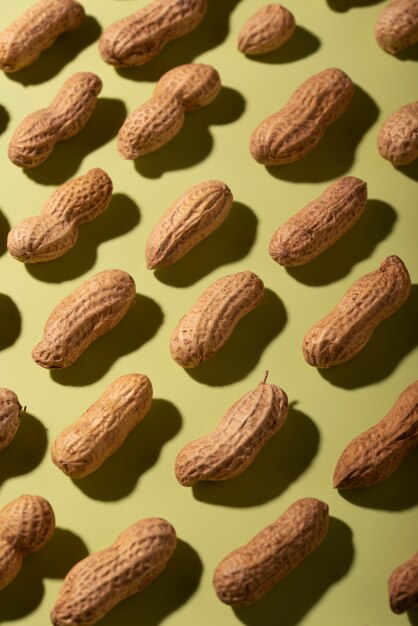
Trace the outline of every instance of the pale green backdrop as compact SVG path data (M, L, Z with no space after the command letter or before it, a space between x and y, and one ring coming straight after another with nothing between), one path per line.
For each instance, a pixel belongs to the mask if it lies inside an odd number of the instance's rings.
M391 570L418 550L418 456L414 453L390 479L378 486L342 495L332 489L332 471L343 448L356 435L382 418L417 373L417 192L418 164L395 170L376 150L376 135L383 120L397 108L417 98L417 46L395 58L380 50L373 37L374 22L385 3L371 0L287 0L299 24L293 39L279 52L249 60L236 51L237 33L243 21L264 4L263 0L209 0L208 15L197 31L167 46L158 58L142 68L117 72L99 58L97 40L103 27L145 5L145 0L83 0L89 17L79 31L64 37L34 65L15 75L0 75L0 188L1 283L0 384L14 389L27 410L14 443L0 455L0 506L23 493L42 494L53 504L59 529L47 548L27 560L17 580L0 595L0 622L44 626L65 574L78 559L110 544L121 530L145 516L165 516L178 531L179 547L165 573L145 592L123 603L102 621L103 626L214 626L270 626L401 626L418 623L418 612L396 617L388 608L387 579ZM235 611L218 601L211 586L212 572L221 558L280 515L294 500L309 495L328 501L332 518L329 533L321 548L256 606ZM292 406L287 422L247 472L233 481L187 489L177 484L173 471L174 458L183 444L213 429L229 405L259 382L267 368L272 382L285 388ZM415 284L407 305L379 328L363 352L346 365L321 373L303 361L300 344L305 331L331 308L355 279L375 268L389 254L401 255ZM70 369L48 373L31 360L31 349L40 339L44 322L58 301L94 273L111 266L129 271L137 282L138 302L119 327L93 345ZM150 414L113 458L88 479L72 482L50 462L50 444L65 426L77 419L115 377L130 372L146 373L152 380L156 399ZM350 109L326 134L318 149L300 162L268 170L254 162L248 151L248 137L257 123L283 105L297 86L311 75L333 65L345 70L358 87ZM57 185L98 165L114 179L115 198L104 215L82 229L77 246L62 259L26 268L10 257L4 248L8 227L37 212ZM195 61L213 64L220 73L224 87L216 103L189 116L181 133L171 144L135 163L122 160L116 150L116 134L126 115L149 97L156 81L169 67ZM259 273L267 287L266 299L236 330L228 345L206 364L188 373L175 364L168 352L168 340L177 321L205 287L221 275L246 269ZM286 272L267 255L268 241L278 225L340 177L351 174L367 180L370 200L363 217L346 237L311 265ZM48 104L68 76L79 70L95 71L105 84L92 120L79 136L58 146L47 163L24 173L7 160L7 144L15 127L26 114ZM155 273L145 270L144 247L148 233L161 213L189 186L209 178L220 178L230 186L236 201L230 217L218 232L170 269ZM0 25L1 29L32 2L3 2Z

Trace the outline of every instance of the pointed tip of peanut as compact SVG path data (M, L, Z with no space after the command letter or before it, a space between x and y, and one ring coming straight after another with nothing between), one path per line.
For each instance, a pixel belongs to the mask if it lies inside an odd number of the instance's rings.
M264 376L261 382L263 383L261 384L265 384L269 375L269 370L266 370L264 374Z

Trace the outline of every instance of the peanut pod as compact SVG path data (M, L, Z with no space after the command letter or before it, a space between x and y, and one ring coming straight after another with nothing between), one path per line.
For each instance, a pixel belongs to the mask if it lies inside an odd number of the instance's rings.
M54 626L89 626L95 623L120 602L130 596L143 590L164 570L176 547L176 536L174 528L164 519L154 518L145 518L132 525L119 535L115 542L108 548L90 555L75 565L66 576L51 615L51 620Z
M171 140L180 130L183 125L186 111L202 108L212 102L220 92L221 86L218 72L210 65L193 63L176 67L164 74L155 87L153 97L138 108L126 119L118 134L118 149L121 156L126 159L135 159L158 149Z
M202 480L226 480L241 474L252 462L265 444L282 426L287 416L288 410L288 402L286 393L278 386L266 383L266 378L257 387L246 394L231 406L213 433L207 435L186 445L177 456L175 463L175 473L178 481L184 486L192 486Z
M255 274L249 271L244 271L225 276L217 280L206 289L191 308L180 320L171 337L170 344L170 351L173 358L178 364L186 368L194 367L205 361L224 345L232 333L239 320L256 307L264 297L264 285L260 278Z
M133 14L114 23L103 32L100 39L100 53L105 62L117 67L130 67L144 64L155 57L169 41L180 37L194 30L201 22L206 12L207 6L207 0L155 0Z
M6 448L12 441L20 425L20 416L22 408L15 393L9 389L5 388L0 388L0 451Z
M76 360L93 341L109 331L120 322L134 302L136 293L134 280L130 275L121 270L114 269L100 272L89 279L59 303L49 317L45 325L42 341L36 345L32 352L32 356L37 364L48 369L68 367Z
M328 529L328 505L320 500L312 498L303 498L293 503L277 520L262 530L247 544L233 551L220 562L214 573L213 583L218 599L231 606L249 605L259 600L278 582L291 572L312 552L319 546L325 537Z
M390 607L394 613L399 614L418 607L418 552L408 560L396 568L391 574L389 578L388 584Z
M55 98L50 105L27 116L16 129L9 144L8 155L10 160L17 166L28 169L38 166L48 158L57 143L69 139L81 131L91 116L96 105L97 97L102 88L102 82L97 75L87 72L79 72L67 79Z
M148 377L140 374L130 374L118 378L109 385L101 396L78 420L63 431L53 443L51 451L52 460L64 473L72 478L81 478L90 474L100 467L104 461L120 448L128 435L142 420L149 410L152 402L152 386Z
M33 63L43 51L52 46L60 35L78 28L82 23L85 17L84 8L74 0L40 0L30 7L18 18L0 33L0 68L8 73L17 71Z
M398 256L390 256L385 259L378 269L363 276L354 283L331 312L310 329L303 340L303 354L307 363L318 368L325 368L346 362L360 352L367 343L376 327L384 320L393 314L408 298L411 286L410 276L404 264Z
M294 17L292 13L280 4L268 4L261 8L247 20L241 28L238 35L238 48L240 52L249 55L260 55L278 49L288 41L295 31L296 25Z
M250 152L257 162L267 165L275 165L293 162L303 157L313 150L322 137L327 127L335 121L345 112L351 101L355 88L350 78L341 69L331 68L312 76L301 85L293 94L284 107L261 122L252 133L250 140Z
M396 166L405 165L413 161L418 158L418 100L403 106L385 120L379 132L377 142L379 152L382 157L390 161Z
M279 264L285 266L296 266L304 264L314 259L344 235L360 217L365 207L367 200L367 184L359 178L347 176L332 184L317 198L303 208L278 228L271 239L269 247L269 255Z
M15 226L9 233L7 241L7 247L13 258L25 263L36 263L54 259L64 254L74 246L77 240L80 225L94 219L106 209L112 197L112 181L102 169L96 168L91 170L86 174L61 185L50 197L45 204L40 215L27 218Z
M393 0L388 3L378 17L375 27L375 35L378 45L388 53L395 54L418 42L418 0Z
M156 269L166 267L176 262L202 240L216 230L229 214L233 201L232 193L225 183L213 180L195 185L182 194L162 216L147 239L145 256L148 269Z
M23 564L24 557L43 548L51 538L55 530L55 517L51 505L42 496L22 495L0 510L0 589L3 589L10 584L19 572Z
M380 422L357 437L346 447L339 459L334 472L334 487L340 489L349 489L371 485L382 481L392 475L401 463L418 445L418 381L415 381L403 391L389 412Z

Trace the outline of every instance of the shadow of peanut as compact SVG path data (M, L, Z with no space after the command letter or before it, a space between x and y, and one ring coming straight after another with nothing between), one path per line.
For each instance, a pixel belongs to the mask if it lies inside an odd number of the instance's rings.
M7 239L8 233L10 229L10 225L7 218L4 213L0 209L0 257L7 251Z
M298 24L292 36L283 46L276 50L262 55L249 55L247 58L251 61L268 64L284 64L298 61L307 57L315 53L320 48L321 42L317 36L307 29Z
M20 424L15 436L9 446L0 452L0 486L10 478L27 474L35 469L41 462L44 458L48 442L46 429L42 422L29 413L22 412Z
M10 120L10 117L8 111L3 107L5 106L0 105L0 134L2 134L6 130Z
M10 296L4 294L0 294L0 351L8 348L14 344L18 338L21 332L22 322L21 315L16 305Z
M327 0L328 6L333 10L337 12L345 12L353 8L360 8L374 5L382 2L382 0Z

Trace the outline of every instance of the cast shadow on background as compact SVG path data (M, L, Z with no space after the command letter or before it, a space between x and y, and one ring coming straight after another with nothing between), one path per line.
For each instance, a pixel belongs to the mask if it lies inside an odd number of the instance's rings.
M321 43L318 37L302 26L296 24L296 28L290 39L281 47L277 50L261 55L248 55L248 59L252 61L268 64L285 64L301 60L315 53L320 47Z
M413 180L418 182L418 159L415 159L414 161L409 164L404 166L400 166L396 168L398 172L404 175Z
M10 119L9 113L8 112L4 107L3 105L0 105L0 134L4 133L8 126Z
M316 147L306 156L292 163L268 167L267 171L273 176L281 180L298 183L304 182L311 183L328 181L345 175L351 168L355 160L355 152L363 137L376 121L378 116L379 110L374 100L357 84L353 98L348 108L339 119L328 127Z
M97 40L101 33L101 27L95 18L87 15L81 26L73 31L60 36L52 46L43 52L37 60L32 64L16 72L6 74L9 79L16 81L25 86L32 85L37 85L48 81L57 75L86 48Z
M185 370L192 378L201 383L213 386L224 386L241 380L257 367L263 352L269 344L283 329L287 321L287 315L285 307L279 297L271 289L266 289L264 298L258 306L241 320L224 346L213 356L205 362L197 367ZM260 381L262 380L264 372L259 368ZM278 352L277 360L282 359L282 355ZM264 367L270 367L267 362ZM272 363L271 368L276 364Z
M63 579L70 569L80 560L88 555L87 547L79 536L69 530L57 527L49 543L38 552L25 557L21 571L12 583L2 591L2 601L0 605L0 623L21 619L35 611L42 601L45 591L43 580L47 578L52 579Z
M328 6L333 10L337 12L345 12L353 8L359 8L366 7L378 4L384 0L327 0Z
M171 402L161 399L154 399L149 412L144 419L129 435L119 450L91 475L81 479L73 480L74 484L87 496L96 500L107 501L116 501L128 496L135 488L142 475L157 462L164 445L178 433L182 425L182 419L178 410Z
M418 344L418 326L417 321L418 299L418 285L414 284L412 288L408 299L395 314L385 320L377 327L368 343L359 354L349 361L341 365L325 369L318 369L321 376L333 385L347 389L353 389L377 383L388 377L408 354L413 351Z
M1 330L0 337L0 350L3 350L12 346L16 341L21 333L22 323L21 315L16 305L10 296L0 293L0 326Z
M99 97L95 110L85 126L78 135L68 140L58 143L45 162L38 166L24 171L29 178L39 184L48 185L60 185L76 174L86 156L103 146L116 136L126 117L126 106L120 99L104 98Z
M258 220L253 211L247 206L238 202L234 202L229 215L225 221L216 231L190 251L181 259L170 267L155 271L155 277L162 283L177 287L187 287L197 282L218 268L242 259L248 254L256 239Z
M106 616L100 620L100 626L137 626L141 624L148 626L158 626L163 623L168 616L173 613L186 603L198 589L203 569L203 564L197 552L185 541L178 539L176 548L172 557L161 575L148 587L139 593L127 599L118 605Z
M214 49L225 41L229 32L229 19L240 0L210 0L205 16L201 23L194 31L171 42L152 60L141 66L134 68L118 68L117 72L126 79L137 81L156 82L164 73L173 68L180 65L193 62L196 58L208 51ZM237 55L241 54L237 50Z
M400 60L401 61L418 61L418 43L415 44L396 54L396 58Z
M289 414L282 428L267 443L250 466L239 476L230 480L214 482L207 481L199 483L193 487L193 494L197 500L216 505L235 507L248 507L260 505L279 497L308 468L318 451L320 436L317 426L306 414L294 408L292 403L289 410Z
M416 484L416 478L418 474L418 451L415 450L404 460L393 474L388 478L380 483L366 487L349 490L339 490L339 494L345 499L351 503L364 508L378 509L388 511L400 511L416 507L418 504L418 491L410 486ZM376 415L376 423L384 417Z
M292 572L282 580L263 598L252 606L235 608L234 612L239 620L248 626L297 626L327 591L347 574L353 562L355 553L352 538L352 531L343 521L331 516L329 520L329 527L327 535L321 545L312 553Z
M138 206L130 197L122 193L115 193L112 198L110 205L102 214L91 222L81 225L79 235L75 246L62 256L54 260L43 263L25 263L26 270L35 278L42 281L52 283L61 283L81 276L94 267L97 259L97 250L100 244L124 235L133 229L140 222L140 214Z
M245 109L245 100L239 92L231 88L222 87L219 95L211 104L197 111L186 112L184 124L178 134L169 142L159 149L149 154L140 157L134 161L136 171L147 178L159 178L166 172L189 168L203 161L212 151L214 142L209 127L213 125L220 125L229 124L240 118Z
M7 241L8 233L11 228L7 218L4 213L0 209L0 257L7 251Z
M315 286L326 285L337 281L347 276L356 264L370 257L379 243L385 240L391 232L397 217L396 213L392 206L380 200L370 199L367 203L364 213L357 222L343 237L315 259L302 266L286 268L288 273L296 280L307 285Z
M68 368L51 370L51 378L60 385L83 386L91 384L101 379L118 359L137 350L155 336L163 321L163 311L157 302L146 296L137 293L135 303L118 325L109 332L92 343L78 359ZM141 368L141 358L138 354L138 368Z
M15 436L9 446L0 453L0 486L4 484L8 479L27 474L34 470L40 464L44 457L46 452L48 441L46 428L38 419L31 414L23 411L20 418L20 425ZM25 402L24 397L20 401Z
M409 621L412 626L418 626L418 609L414 609L407 612L407 614Z

